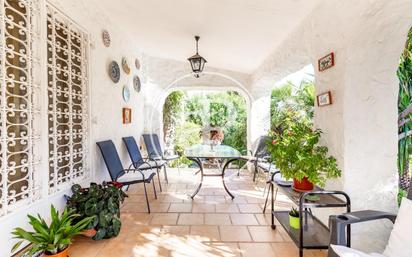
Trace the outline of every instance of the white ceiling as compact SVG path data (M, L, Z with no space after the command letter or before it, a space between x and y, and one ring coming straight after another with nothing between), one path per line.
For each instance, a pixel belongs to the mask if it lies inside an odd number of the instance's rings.
M253 72L263 61L312 10L322 0L117 0L94 0L117 25L130 32L130 36L136 40L136 45L141 51L154 56L184 61L195 52L195 46L194 35L198 33L201 37L199 45L199 53L208 60L208 66L247 73Z

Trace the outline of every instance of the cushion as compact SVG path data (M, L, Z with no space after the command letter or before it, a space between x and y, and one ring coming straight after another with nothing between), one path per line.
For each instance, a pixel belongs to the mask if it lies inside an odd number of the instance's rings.
M178 159L179 157L179 155L166 155L165 154L164 159L168 161Z
M142 174L140 172L136 171L130 171L117 179L117 182L124 183L126 182L141 181L143 180ZM156 174L155 171L151 170L145 170L141 172L144 174L145 178L145 180L149 180Z
M141 164L136 168L141 169L148 169L160 167L165 164L165 161L159 160L155 160L157 161L149 161Z
M383 255L390 257L412 257L412 238L411 234L412 230L412 201L406 198L403 198L401 204L393 229L391 232L389 240Z
M367 254L357 250L343 246L337 245L331 245L331 247L336 254L341 257L385 257L384 255L378 254L377 253Z

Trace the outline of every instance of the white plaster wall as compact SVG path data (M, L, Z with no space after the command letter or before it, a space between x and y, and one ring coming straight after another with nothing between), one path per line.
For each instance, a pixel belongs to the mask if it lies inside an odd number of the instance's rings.
M331 154L335 156L343 172L343 177L329 183L328 188L345 190L351 196L354 210L369 208L396 212L396 187L397 121L397 101L398 83L396 75L397 64L406 39L407 32L412 24L412 2L407 0L391 1L377 0L363 1L347 0L349 1L329 0L322 3L289 37L261 66L254 74L251 91L254 96L265 92L265 88L272 87L280 78L310 62L317 68L317 59L332 51L336 53L336 66L322 73L315 72L316 90L317 94L331 89L334 105L315 109L315 125L324 131L322 143L328 146ZM353 246L365 250L382 250L386 243L391 227L390 222L376 222L369 224L354 226Z

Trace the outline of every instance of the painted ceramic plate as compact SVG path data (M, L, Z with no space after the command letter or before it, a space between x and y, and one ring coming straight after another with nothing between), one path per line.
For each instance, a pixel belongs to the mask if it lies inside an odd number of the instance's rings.
M122 67L125 73L128 75L130 74L130 68L128 63L127 58L123 58L122 61Z
M136 92L140 92L141 88L141 83L140 79L136 74L133 78L133 85L134 89Z
M103 30L102 34L103 44L107 47L109 47L111 42L111 40L109 32L107 30Z
M122 91L123 96L123 100L127 103L130 99L130 91L128 86L127 85L123 87L123 93Z
M109 66L109 75L111 79L114 83L118 83L120 79L120 70L119 66L116 61L112 61Z
M136 57L135 61L135 65L138 70L140 69L141 65L140 66L140 62Z

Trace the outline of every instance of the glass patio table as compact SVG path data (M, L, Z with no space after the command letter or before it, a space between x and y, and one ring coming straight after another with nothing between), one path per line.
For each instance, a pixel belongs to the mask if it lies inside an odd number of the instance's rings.
M185 150L184 155L189 159L195 162L199 167L201 175L200 183L195 191L191 196L192 200L200 190L203 182L203 178L209 176L220 176L225 190L230 196L234 200L234 196L228 189L225 183L224 177L225 175L225 171L229 165L231 163L240 159L241 155L239 151L229 146L225 145L215 145L215 146L207 144L198 144L190 147ZM216 159L221 160L224 164L222 169L220 169L219 173L205 173L203 166L204 161L208 159Z

